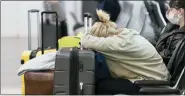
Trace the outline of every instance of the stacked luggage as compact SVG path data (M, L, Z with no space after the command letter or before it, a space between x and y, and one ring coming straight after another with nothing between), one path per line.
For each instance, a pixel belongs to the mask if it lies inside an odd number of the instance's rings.
M58 41L59 32L58 27L59 29L58 21L58 17L57 12L53 12L45 11L41 12L41 19L42 17L41 22L41 31L42 31L40 34L39 26L40 22L39 24L39 10L33 9L32 9L28 11L28 50L24 51L21 56L21 64L25 64L28 61L43 54L44 53L55 52L58 45L58 42L54 43L54 42L50 42L52 41L54 41L52 40L53 38L54 40L55 41ZM38 48L34 50L32 50L31 33L31 16L30 18L31 13L36 13L37 15L37 22L38 30L37 34L38 38L37 37L38 41ZM53 28L50 29L50 31L45 31L44 33L44 28L47 28L47 26L44 27L44 24L45 26L43 15L45 14L55 14L56 16L56 24L54 25L49 25L54 27L56 27L55 32L52 31ZM24 95L25 91L25 86L24 81L25 83L25 79L24 75L21 76L22 84L22 92ZM45 41L47 40L45 39L48 39L48 37L46 38L45 38L44 34L47 34L47 36L54 36L49 39L50 40ZM55 34L55 36L51 35L49 34ZM50 41L49 43L48 41L51 40ZM55 44L57 45L52 45ZM43 51L40 50L42 49Z
M58 16L57 12L53 11L45 11L41 12L41 31L40 33L39 22L39 10L33 9L28 11L28 50L24 51L21 56L21 64L23 64L27 62L29 60L41 55L41 48L44 49L44 53L52 52L56 51L56 48L66 47L73 46L79 47L80 37L78 36L67 36L62 33L66 33L66 31L62 28L60 27L66 27L65 24L61 23L59 24L58 20ZM32 50L31 33L31 16L30 18L31 13L36 13L37 15L38 35L38 48L33 50ZM44 23L44 15L55 15L56 19L55 22L56 20L55 24L51 24L49 20L47 18Z
M28 61L43 54L51 52L57 52L55 51L59 49L57 48L62 46L60 45L64 45L61 47L67 46L66 43L60 43L64 41L67 42L72 42L72 40L76 40L78 42L74 42L70 44L72 45L74 45L78 46L80 41L80 39L79 38L75 38L72 36L66 36L62 38L61 33L62 32L60 29L61 25L59 24L58 23L58 16L57 12L51 11L45 11L41 12L41 33L39 29L40 24L39 26L39 10L33 9L32 9L28 11L28 50L24 51L21 56L21 64L25 64ZM35 13L37 14L37 18L38 32L37 31L38 37L38 48L34 50L32 50L31 29L31 13ZM56 18L56 24L48 24L48 20L47 19L45 23L44 20L44 15L46 14L50 15L54 14ZM24 75L21 76L22 84L22 89L23 95L25 92L25 88L24 83L25 79Z
M58 49L59 45L57 48L57 52L55 64L55 69L53 70L47 70L36 72L26 72L24 75L24 83L25 89L22 90L23 94L36 95L41 95L45 94L46 95L50 95L54 94L56 95L65 94L69 94L73 95L78 94L85 94L87 95L94 94L94 84L95 80L94 79L95 59L95 55L94 51L80 48L74 46ZM86 13L84 16L85 18L85 22L86 32L88 31L87 20L89 17L89 26L91 26L92 20L91 15ZM43 54L45 49L42 47L41 50L41 55ZM59 38L55 39L58 40L58 39ZM57 42L56 45L58 45ZM43 42L42 45L43 46Z

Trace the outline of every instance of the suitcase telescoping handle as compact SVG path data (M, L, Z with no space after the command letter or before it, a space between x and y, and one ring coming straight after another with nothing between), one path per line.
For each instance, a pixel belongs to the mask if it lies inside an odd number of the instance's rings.
M88 18L89 13L84 13L84 21L85 31L85 35L88 31L88 25L87 23L88 21L87 22Z
M92 15L90 13L86 12L85 14L84 12L84 19L85 33L83 34L87 34L90 30L92 25ZM80 46L80 49L83 50L82 46Z
M38 30L37 28L38 33L37 31L38 36L37 34L38 43L38 47L40 47L40 42L41 44L40 39L40 27L39 20L40 22L39 17L39 10L37 9L30 9L32 10L28 10L28 50L31 50L32 49L31 36L31 15L30 17L31 13L36 13L37 15L37 26Z
M88 19L89 17L89 24L87 25L89 25L88 29L89 33L92 26L92 16L89 12Z
M58 42L59 36L59 32L58 27L59 29L58 24L58 16L57 12L53 11L43 11L41 14L41 26L42 30L41 35L42 41L42 45L41 50L43 55L44 53L44 34L43 36L44 32L44 25L43 27L44 23L44 14L55 14L56 20L56 50L58 50ZM49 40L49 37L48 38Z
M87 12L88 13L84 13L84 22L85 30L85 34L86 34L90 31L92 24L92 15L91 14Z

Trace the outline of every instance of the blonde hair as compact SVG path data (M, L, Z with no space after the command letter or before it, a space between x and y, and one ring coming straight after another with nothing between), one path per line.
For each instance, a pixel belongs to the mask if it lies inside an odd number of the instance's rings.
M110 21L110 15L104 11L102 10L96 10L99 20L98 22L94 22L96 23L91 27L90 34L98 37L108 37L110 35L115 35L119 33L119 32L116 28L116 24L114 22Z

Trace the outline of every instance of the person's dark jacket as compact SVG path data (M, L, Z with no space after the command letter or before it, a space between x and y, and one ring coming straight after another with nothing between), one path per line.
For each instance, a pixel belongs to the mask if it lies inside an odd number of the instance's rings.
M121 8L119 4L119 1L117 0L96 0L99 1L98 9L101 9L105 11L110 14L110 20L114 22L116 21L118 17L121 10Z
M179 29L176 29L170 32L166 32L161 35L156 45L156 48L159 53L162 57L164 61L165 64L168 64L168 62L173 53L174 49L175 51L176 46L180 40L184 37L185 37L185 26Z

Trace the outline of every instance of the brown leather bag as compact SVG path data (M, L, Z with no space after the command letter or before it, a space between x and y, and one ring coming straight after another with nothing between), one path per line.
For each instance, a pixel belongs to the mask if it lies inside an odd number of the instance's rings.
M26 72L25 75L25 95L52 95L53 93L53 85L54 71L44 71L40 72Z

